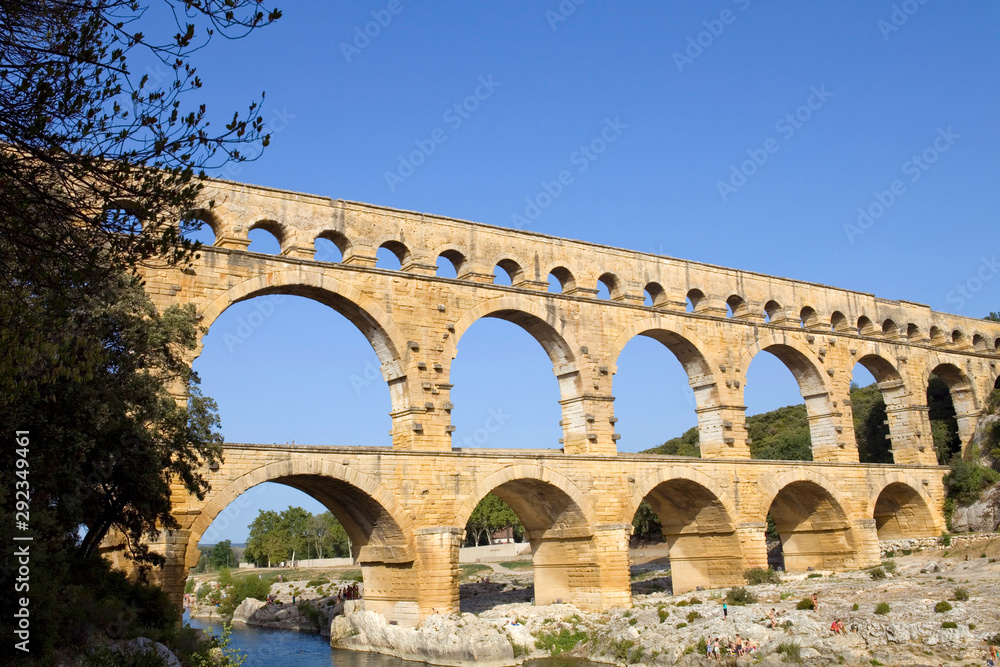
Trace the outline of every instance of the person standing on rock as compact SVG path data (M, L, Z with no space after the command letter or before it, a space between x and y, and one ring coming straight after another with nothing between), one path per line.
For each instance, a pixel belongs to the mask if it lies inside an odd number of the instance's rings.
M727 618L728 612L727 603L724 601L722 605L723 616L725 621Z
M811 598L812 605L813 611L817 611L818 613L818 598L816 594L814 593Z

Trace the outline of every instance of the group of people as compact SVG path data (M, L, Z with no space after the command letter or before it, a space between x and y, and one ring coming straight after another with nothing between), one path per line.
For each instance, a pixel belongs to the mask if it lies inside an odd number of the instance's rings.
M734 640L727 643L726 639L719 637L713 638L706 642L706 658L718 660L725 656L731 656L740 657L750 655L755 655L758 648L758 645L747 638L743 638L739 635L736 635Z
M987 659L986 661L987 667L1000 667L1000 650L996 645L990 644L988 651Z
M338 592L337 601L339 602L348 600L360 599L359 587L357 583L344 587Z

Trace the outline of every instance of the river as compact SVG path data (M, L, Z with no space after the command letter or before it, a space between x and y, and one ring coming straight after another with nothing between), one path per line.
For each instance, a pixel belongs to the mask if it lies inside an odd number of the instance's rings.
M414 662L374 653L331 649L327 640L318 635L291 631L251 627L235 623L231 637L231 647L241 650L248 656L243 667L426 667L425 663ZM598 663L582 660L557 658L524 662L525 667L598 667ZM221 621L191 618L185 610L184 621L194 628L206 629L210 627L216 635L221 632Z

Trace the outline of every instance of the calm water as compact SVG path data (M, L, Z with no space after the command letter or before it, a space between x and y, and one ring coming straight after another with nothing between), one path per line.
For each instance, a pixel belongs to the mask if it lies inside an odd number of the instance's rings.
M419 663L373 653L339 650L331 649L327 640L318 635L279 630L248 627L241 623L233 626L230 646L245 652L248 658L243 667L424 667L426 663ZM586 661L558 659L548 659L525 662L525 667L597 667L597 663ZM191 619L185 611L184 619L191 627L203 629L212 628L215 635L221 633L221 623L217 620Z

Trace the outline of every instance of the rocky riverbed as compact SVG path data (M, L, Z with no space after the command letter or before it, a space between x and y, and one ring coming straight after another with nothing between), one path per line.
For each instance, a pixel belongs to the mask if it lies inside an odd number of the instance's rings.
M955 538L947 548L931 539L882 545L886 561L881 571L815 572L782 575L782 582L744 587L758 601L744 605L729 603L725 618L722 606L729 588L672 596L666 560L649 559L633 566L633 608L590 613L565 604L533 606L530 562L463 567L460 614L432 614L417 628L389 625L382 616L364 610L363 600L338 604L329 594L339 582L310 591L301 580L272 586L279 603L244 602L236 615L249 624L309 631L326 622L334 647L370 650L433 664L489 667L518 664L528 659L562 655L611 664L677 665L705 664L704 645L719 637L723 646L752 643L756 650L742 658L724 657L731 664L779 664L797 659L807 664L890 665L955 665L984 664L990 639L1000 633L1000 617L995 608L1000 596L1000 535ZM799 603L817 595L818 610L798 609ZM838 618L848 632L835 635L830 628ZM319 610L323 618L302 611L303 604ZM297 591L296 604L291 603L291 591ZM768 616L775 609L774 628Z

